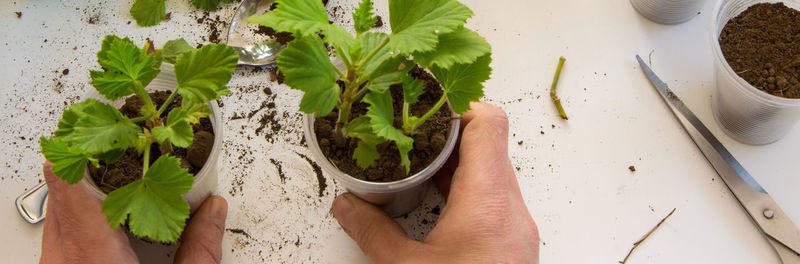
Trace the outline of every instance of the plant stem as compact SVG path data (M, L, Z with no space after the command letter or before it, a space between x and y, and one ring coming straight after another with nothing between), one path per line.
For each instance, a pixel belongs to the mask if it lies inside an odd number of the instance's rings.
M150 156L150 146L147 146L144 151L143 170L143 176L144 176L149 168Z
M442 96L433 107L414 124L412 125L410 129L405 132L407 132L411 133L415 130L429 118L434 114L443 106L447 99L446 95L442 95Z
M360 61L359 68L363 68L364 64L366 63L374 57L378 52L380 50L384 47L389 43L390 38L388 36L384 38L384 39L379 45L376 49L372 50L367 56Z
M633 244L633 246L628 253L625 258L621 261L618 263L625 264L628 259L636 248L642 243L657 229L676 211L676 208L672 208L674 209L655 226L648 232L638 241Z
M359 90L352 98L351 102L357 102L361 100L368 91L369 93L369 89L364 88L364 89Z
M338 75L339 75L340 79L346 79L346 75L334 65L332 63L331 65L332 67Z
M403 108L403 127L405 128L408 123L409 117L409 111L410 105L409 103L404 101Z
M148 120L148 118L144 116L141 116L131 119L132 122L137 123L139 122Z
M144 109L151 109L154 111L156 110L154 105L149 95L145 90L144 87L140 81L136 80L134 83L135 93L140 99L143 103L145 105L141 108ZM146 118L151 120L155 118L154 117L147 114L144 114ZM148 113L151 114L153 113Z
M353 64L347 54L343 53L342 50L335 47L334 48L334 53L342 60L346 67L346 68L351 69L353 68Z
M156 113L154 117L155 118L159 118L164 111L165 111L167 107L174 99L178 93L178 89L176 88L170 95L166 100L161 106Z
M559 114L564 120L569 120L562 106L560 98L556 94L556 89L560 74L566 59L564 57L560 57L557 69L551 87L550 96L553 102L554 102Z

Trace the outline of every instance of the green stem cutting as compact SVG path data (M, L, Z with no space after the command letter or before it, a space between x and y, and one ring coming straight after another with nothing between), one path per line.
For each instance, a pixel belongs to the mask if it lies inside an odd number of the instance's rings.
M558 65L554 77L551 87L550 96L556 107L559 114L564 120L568 120L568 117L563 107L559 98L556 93L557 84L564 64L566 60L564 57L560 57Z

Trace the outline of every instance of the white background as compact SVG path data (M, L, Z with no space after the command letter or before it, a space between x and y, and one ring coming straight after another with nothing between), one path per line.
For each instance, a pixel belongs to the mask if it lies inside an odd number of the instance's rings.
M485 1L463 1L477 14L467 23L493 44L493 76L486 85L486 101L503 107L511 120L510 152L526 202L540 230L542 263L615 263L624 257L632 245L674 207L677 212L634 253L629 263L776 263L778 258L669 111L636 64L634 55L639 53L729 149L796 223L800 223L800 200L797 155L800 150L800 131L796 128L782 141L764 146L747 146L734 141L721 132L711 116L710 102L714 86L710 28L715 1L708 1L697 17L684 24L669 26L655 24L639 16L626 0L604 1ZM30 225L19 217L12 203L18 194L39 183L43 158L39 153L38 136L51 134L66 104L78 102L91 88L87 69L98 69L94 58L104 34L129 36L140 46L148 36L160 46L167 40L182 37L192 44L205 43L211 27L218 27L223 41L227 23L196 22L203 15L186 1L167 0L167 8L173 19L150 28L137 27L128 13L132 0L57 1L11 0L0 2L0 149L0 255L9 263L31 263L39 260L42 224ZM290 262L354 263L367 261L356 245L346 236L328 211L331 201L341 190L327 174L327 187L320 198L313 169L299 154L310 155L301 142L300 115L296 113L300 92L267 81L266 71L240 66L229 86L234 94L222 99L226 123L218 192L229 201L228 228L244 229L250 236L226 232L223 244L223 258L225 263ZM436 215L431 212L443 199L433 194L418 210L399 220L412 236L420 240L435 224ZM547 94L559 55L568 58L558 88L570 120L560 120ZM143 261L170 260L174 247L139 245ZM331 1L328 7L342 6L336 22L347 21L355 0ZM229 20L238 4L229 4L209 16ZM263 116L273 114L277 118L256 135ZM376 6L388 23L386 2L378 0ZM282 183L272 159L279 163L287 178ZM264 133L277 123L283 128L273 136ZM272 101L277 106L259 110L262 103ZM272 96L261 91L270 87ZM251 118L234 118L254 113ZM13 12L23 12L19 20Z

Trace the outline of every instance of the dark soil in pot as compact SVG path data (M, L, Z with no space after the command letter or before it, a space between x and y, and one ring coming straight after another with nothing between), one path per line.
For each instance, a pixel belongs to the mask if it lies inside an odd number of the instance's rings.
M135 149L128 149L124 155L117 162L110 164L100 161L100 167L88 166L90 175L98 187L106 194L141 178L143 166L142 158ZM187 148L173 147L173 152L169 155L181 159L181 167L188 169L190 173L197 174L205 163L213 147L214 135L212 124L208 118L202 118L199 124L193 125L194 137L192 145ZM138 110L143 105L138 96L134 95L126 99L125 103L120 109L123 115L132 118L140 116ZM167 90L149 93L154 105L159 106L164 103L171 93ZM165 117L173 108L180 107L181 96L177 95L173 101L167 108L161 117ZM160 157L161 151L157 144L152 144L150 158L152 163ZM138 126L146 126L145 122L138 122Z
M779 97L800 99L800 11L788 7L781 3L762 3L753 5L739 15L728 22L720 34L719 41L722 52L731 68L741 77L756 88L765 92Z
M436 159L446 143L452 117L449 107L444 106L423 124L418 129L418 134L413 136L414 140L414 147L409 153L411 164L411 172L407 175L404 168L400 163L400 158L396 145L391 141L378 146L378 151L382 156L366 169L360 168L352 157L358 142L358 139L347 139L339 145L335 144L333 132L338 114L336 110L327 116L316 119L314 125L315 133L323 154L341 171L359 179L376 182L390 182L403 179L424 169ZM411 106L410 113L415 116L422 116L432 107L443 94L442 88L432 75L416 66L409 74L426 84L425 93L419 97L419 102ZM395 127L402 127L402 111L403 97L401 85L393 85L390 89L393 97L395 117ZM353 105L353 111L350 115L351 119L363 115L367 110L367 104L362 102Z

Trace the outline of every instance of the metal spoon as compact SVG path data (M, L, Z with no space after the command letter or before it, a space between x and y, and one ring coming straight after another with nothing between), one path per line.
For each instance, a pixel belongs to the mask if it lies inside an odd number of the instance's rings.
M258 25L248 23L247 20L250 16L263 14L269 10L275 0L245 0L237 10L230 24L227 39L227 44L235 49L239 56L238 65L245 65L260 66L273 64L277 55L283 47L274 37L254 33L258 29Z

